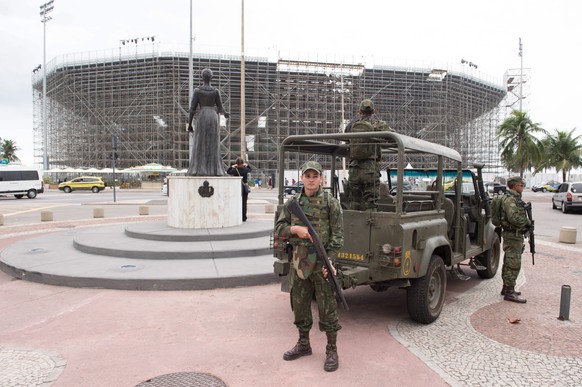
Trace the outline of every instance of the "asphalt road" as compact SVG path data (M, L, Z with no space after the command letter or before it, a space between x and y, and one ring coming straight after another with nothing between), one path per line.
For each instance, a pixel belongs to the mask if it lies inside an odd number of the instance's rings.
M523 191L523 200L532 203L532 214L535 221L535 230L536 238L556 242L558 241L560 229L562 227L573 227L577 229L578 239L582 238L582 212L570 213L565 214L558 210L552 209L552 202L551 200L553 193L545 193L539 192L535 193L531 191Z
M117 189L114 203L113 192L110 188L97 194L83 191L74 192L67 194L57 190L49 190L33 199L17 199L12 196L0 196L0 214L4 216L4 225L23 224L35 223L40 221L40 211L49 210L54 212L55 220L67 220L91 218L95 207L105 208L105 217L113 217L134 216L138 214L137 206L147 204L150 208L149 215L167 215L167 197L159 191L135 190L127 190ZM582 235L582 212L565 214L558 210L554 210L551 203L552 193L533 192L526 189L523 194L524 201L532 202L534 219L536 220L536 237L540 239L557 242L561 226L573 227L578 230L578 234ZM277 190L260 189L252 191L249 197L249 212L264 213L264 203L277 203Z
M93 218L93 210L101 207L104 211L105 218L134 217L139 215L139 207L146 204L149 208L149 215L167 215L167 196L163 195L161 191L135 190L116 190L115 203L111 188L95 194L89 191L74 191L68 194L57 190L48 190L33 199L23 198L18 200L13 196L0 196L0 214L3 218L3 225L8 226L32 224L41 222L41 211L53 211L53 221L65 221L89 219ZM252 191L249 197L249 215L258 214L265 217L265 203L276 203L277 190L260 189Z

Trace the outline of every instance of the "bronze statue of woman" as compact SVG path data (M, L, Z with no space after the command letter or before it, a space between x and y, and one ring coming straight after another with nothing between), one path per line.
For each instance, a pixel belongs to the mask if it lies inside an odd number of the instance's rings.
M189 111L188 126L188 131L193 132L193 145L190 151L190 160L187 175L192 176L225 176L225 170L220 151L219 114L223 114L228 119L230 114L224 110L221 99L219 90L211 86L210 83L213 75L211 69L204 69L202 72L203 85L195 88L191 102ZM193 118L198 105L200 105L200 111L197 118L195 131L192 125Z

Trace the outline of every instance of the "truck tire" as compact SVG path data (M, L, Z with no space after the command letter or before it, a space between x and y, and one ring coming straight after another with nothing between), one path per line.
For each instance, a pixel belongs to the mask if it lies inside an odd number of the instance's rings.
M477 274L478 274L480 278L487 279L493 278L496 274L498 270L500 261L500 242L499 237L496 233L491 247L491 248L483 253L476 257L478 263L486 268L485 270L477 270Z
M427 324L434 322L439 316L442 310L444 304L446 289L446 272L444 263L442 258L437 255L432 255L426 275L423 277L411 280L411 285L407 291L407 304L410 317L415 321L420 323Z
M36 198L37 194L37 191L33 189L29 191L28 190L27 196L29 199L33 199Z

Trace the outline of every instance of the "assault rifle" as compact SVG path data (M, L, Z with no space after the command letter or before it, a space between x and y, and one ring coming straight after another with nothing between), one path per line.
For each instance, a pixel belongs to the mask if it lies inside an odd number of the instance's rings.
M535 265L535 244L534 225L534 221L532 215L532 206L530 201L525 204L525 208L528 219L531 221L531 225L528 230L529 238L529 243L530 251L532 255L532 265Z
M350 310L343 295L341 286L338 283L336 278L333 274L334 270L321 240L319 236L311 223L307 218L297 201L292 201L288 206L289 211L299 218L302 223L307 227L316 250L317 255L322 262L327 271L327 279L332 288L337 301L340 303L345 310Z

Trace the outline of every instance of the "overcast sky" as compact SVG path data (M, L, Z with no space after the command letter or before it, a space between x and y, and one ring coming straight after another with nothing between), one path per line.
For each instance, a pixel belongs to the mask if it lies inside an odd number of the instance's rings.
M582 51L581 1L495 0L482 1L460 0L405 0L397 1L379 0L357 1L297 0L291 1L261 0L245 0L245 46L248 55L269 50L292 59L298 52L322 60L332 60L340 56L366 57L368 63L399 64L406 60L409 64L427 67L444 63L461 68L461 58L477 64L477 70L471 69L474 75L501 83L507 69L520 67L518 40L522 37L524 66L531 69L531 79L527 104L530 116L548 130L570 130L577 127L577 134L582 134L578 87L582 85L582 72L579 68ZM163 45L180 45L188 52L190 0L104 0L93 2L82 0L54 0L54 9L49 15L53 18L47 24L47 62L62 54L118 49L122 39L152 36ZM0 40L3 54L0 63L0 138L14 140L21 149L17 154L24 164L33 163L31 71L43 60L43 27L38 7L46 1L22 0L0 0ZM241 0L193 0L193 25L195 51L220 50L230 53L240 52L241 38Z

